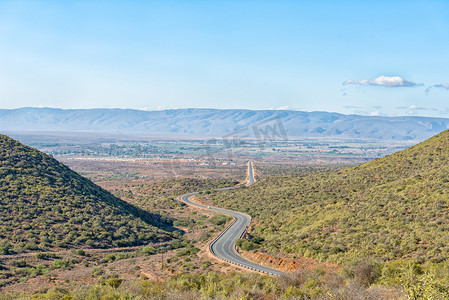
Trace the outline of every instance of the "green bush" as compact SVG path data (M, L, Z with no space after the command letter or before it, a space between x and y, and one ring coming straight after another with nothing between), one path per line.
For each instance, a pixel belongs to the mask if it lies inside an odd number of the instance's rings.
M156 249L154 247L148 246L147 247L143 247L142 250L142 252L148 255L152 255L156 253Z
M209 221L211 223L218 226L224 224L233 218L230 217L222 214L218 214L210 218Z
M100 267L101 268L96 268L92 269L91 274L94 276L98 276L104 274L104 269Z
M74 254L82 256L85 256L86 254L84 250L82 249L78 249L74 251Z
M13 260L12 262L11 260L11 265L15 267L23 268L23 267L27 266L27 264L25 260Z
M68 262L64 260L59 259L55 259L57 260L54 260L52 264L52 268L57 269L66 268L68 266Z
M123 280L124 279L116 278L109 278L111 279L107 279L105 283L106 283L106 285L110 286L115 289L116 289L122 284Z
M0 254L4 255L8 255L11 254L11 249L9 247L5 246L0 246Z
M236 246L238 247L245 251L251 251L256 249L260 246L253 242L246 239L239 239L238 241L237 239Z
M56 254L55 253L47 252L40 252L35 255L37 259L42 259L46 260L47 259L51 259L56 257Z
M115 254L108 254L104 257L104 261L110 262L115 261L117 257L116 256Z

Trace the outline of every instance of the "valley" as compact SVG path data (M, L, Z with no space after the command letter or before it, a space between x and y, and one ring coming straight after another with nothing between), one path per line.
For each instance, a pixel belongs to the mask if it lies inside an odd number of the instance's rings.
M211 284L222 287L212 295L237 295L235 289L225 289L224 282L234 285L237 277L250 285L256 282L273 285L274 289L255 291L248 286L244 288L251 297L309 295L313 293L344 293L348 298L358 295L380 299L397 299L417 285L419 290L429 288L444 296L447 247L445 240L445 183L447 131L437 136L410 148L376 160L369 156L354 155L355 159L349 159L347 154L337 153L333 162L323 149L310 151L308 160L295 159L291 154L254 155L249 151L255 144L235 146L230 157L227 152L204 153L201 142L187 141L141 143L112 141L108 144L82 143L49 144L41 143L37 146L100 186L102 190L92 187L98 193L109 192L108 196L124 201L134 214L145 216L142 212L150 212L152 216L148 221L157 238L136 245L129 239L108 245L84 228L72 241L66 238L57 243L45 239L39 228L49 228L44 222L37 230L26 226L1 242L0 268L1 290L14 299L14 294L20 292L48 295L55 292L55 287L64 289L59 296L70 295L80 288L86 291L100 285L107 296L115 281L123 293L135 293L136 285L151 285L157 295L173 296L166 286L171 284L178 295L182 295L182 281L201 282L201 289L188 288L189 293L205 295L202 289ZM209 242L233 221L230 217L213 211L188 206L177 200L179 195L200 191L195 197L205 207L218 206L246 213L253 217L247 233L237 240L237 251L246 259L287 273L277 278L265 279L263 275L245 274L245 270L217 259L209 252ZM47 162L38 165L51 166L33 173L46 176L45 183L61 189L61 184L44 173L48 170L69 179L72 173L50 157L5 138L3 144L20 148L5 156L13 163L4 164L3 170L26 177L2 177L18 181L15 185L7 184L6 195L15 186L30 185L24 197L36 197L33 185L42 181L29 181L27 168L32 166L23 163L10 170L19 160L10 157L24 158L29 153ZM254 161L256 184L232 190L222 189L245 181L248 159ZM63 206L66 202L56 203L56 212L69 216L67 226L56 225L68 233L76 222L70 219L70 214ZM424 284L426 274L433 274L428 288ZM422 205L412 205L412 199L425 199ZM376 157L386 148L371 148ZM329 146L346 151L359 147ZM55 224L63 222L64 218L49 218ZM13 204L23 213L24 209L20 201ZM288 147L279 141L272 149ZM315 288L305 287L312 282L320 282ZM426 218L429 222L420 222L418 215ZM350 289L351 284L358 286L358 292ZM361 165L355 165L366 160L373 160ZM16 241L19 233L20 243L6 241ZM89 180L82 185L92 185Z
M449 58L449 1L197 1L56 1L0 0L0 300L449 300Z

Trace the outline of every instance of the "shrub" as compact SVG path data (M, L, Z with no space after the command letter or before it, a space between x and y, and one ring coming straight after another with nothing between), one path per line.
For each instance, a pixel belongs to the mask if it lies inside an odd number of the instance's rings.
M297 287L293 286L289 286L283 295L283 298L288 298L286 299L294 298L298 298L302 296L302 293Z
M11 265L15 267L22 268L26 266L28 264L23 260L13 260L11 263Z
M54 258L57 256L53 253L49 252L40 252L36 254L35 257L39 259L45 259L43 260Z
M115 289L116 289L122 284L123 280L119 278L109 278L111 279L107 279L105 283L106 283L106 285L110 286Z
M93 270L92 268L91 274L94 276L98 276L103 274L104 273L104 269L102 268L94 268Z
M239 239L238 241L237 239L236 246L238 247L245 251L249 251L257 249L259 246L251 241L249 241L245 239Z
M104 259L104 260L109 262L114 261L115 261L117 257L116 256L115 254L109 254L105 256Z
M231 219L231 217L221 214L219 214L209 219L209 222L213 224L218 226L224 224L229 220Z
M148 255L152 255L156 253L156 249L154 247L148 246L149 247L144 247L142 248L142 252Z
M6 246L0 246L0 254L4 255L8 255L11 254L10 248Z
M85 252L83 249L78 249L74 251L74 254L82 256L85 256L86 253Z
M67 261L61 260L62 259L57 259L53 261L52 266L54 269L58 269L67 267L68 265Z

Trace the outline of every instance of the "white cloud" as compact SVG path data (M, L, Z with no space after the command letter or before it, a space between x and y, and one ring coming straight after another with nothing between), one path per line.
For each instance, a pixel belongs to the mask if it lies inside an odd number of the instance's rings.
M412 113L416 111L438 111L438 109L437 108L425 107L414 105L410 105L408 106L404 106L396 107L396 109L402 110L406 110L409 112L407 113Z
M449 83L441 83L443 84L438 84L433 86L433 87L442 88L448 90L449 90Z
M442 89L449 90L449 83L442 83L440 84L436 84L431 86L427 88L425 92L426 92L426 95L429 95L432 88L438 88Z
M268 108L268 110L295 110L293 109L289 106L281 106L276 108L272 107Z
M421 83L417 83L407 80L406 80L398 76L380 76L372 80L366 80L368 79L356 81L358 80L347 80L343 82L343 85L361 85L366 86L368 85L373 86L396 87L413 87L420 86L424 85Z
M374 111L370 113L370 116L379 116L380 115L380 111Z

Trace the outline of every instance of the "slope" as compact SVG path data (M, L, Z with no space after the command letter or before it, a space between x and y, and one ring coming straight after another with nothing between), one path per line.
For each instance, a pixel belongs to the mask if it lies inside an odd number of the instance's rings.
M119 199L57 161L51 157L35 149L25 146L14 140L4 135L0 135L0 244L4 252L14 251L19 252L30 250L46 250L59 247L102 247L140 245L145 243L161 241L171 239L170 234L157 228L155 224L160 224L160 218L127 203Z
M295 253L305 256L336 263L342 263L368 257L374 257L382 260L415 259L421 262L430 261L441 261L449 259L449 131L445 131L430 139L398 153L352 168L339 171L293 177L279 177L262 179L251 189L220 192L210 195L217 205L248 213L254 217L253 234L262 236L265 240L261 247L266 251Z

